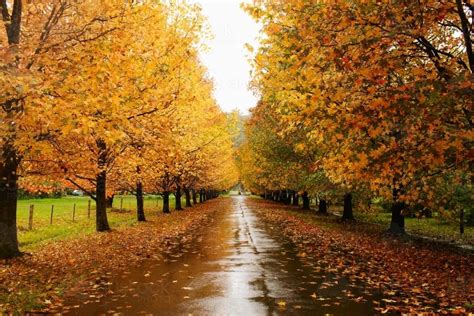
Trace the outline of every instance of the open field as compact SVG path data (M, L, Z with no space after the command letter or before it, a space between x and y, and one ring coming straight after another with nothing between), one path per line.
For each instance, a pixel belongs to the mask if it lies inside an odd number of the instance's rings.
M18 201L18 219L19 239L20 245L24 250L28 251L50 241L70 238L82 234L88 234L95 231L95 202L87 197L81 197L67 196L69 197L46 199L36 199L22 200ZM136 222L136 216L134 212L136 210L135 197L130 195L126 196L115 196L114 200L113 209L108 212L109 223L112 229L121 226L133 226ZM153 216L162 210L162 201L160 196L146 196L144 205L146 216ZM34 205L33 220L33 229L29 231L29 211L30 205ZM174 209L174 199L171 195L170 200L170 208ZM53 223L50 225L52 205L54 206L53 217ZM88 210L89 200L91 204L90 219L88 216ZM123 207L123 211L119 211L121 204ZM73 222L74 205L75 207L75 214Z

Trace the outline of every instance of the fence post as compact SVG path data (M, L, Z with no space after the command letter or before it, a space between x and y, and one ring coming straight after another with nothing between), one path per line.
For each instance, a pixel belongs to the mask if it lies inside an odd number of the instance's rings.
M76 205L74 202L73 209L73 222L75 222L75 217L76 209Z
M121 198L120 207L120 211L123 211L123 198Z
M460 214L460 234L464 234L464 209L461 209Z
M53 223L54 206L53 204L51 207L50 223L51 226Z
M29 230L31 231L33 228L33 219L34 205L30 205L29 212Z
M91 211L91 201L89 198L88 205L88 219L90 219Z

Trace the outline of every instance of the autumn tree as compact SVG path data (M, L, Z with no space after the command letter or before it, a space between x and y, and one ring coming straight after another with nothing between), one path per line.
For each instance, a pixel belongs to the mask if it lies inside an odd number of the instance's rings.
M205 33L202 17L197 6L180 3L163 3L155 1L124 2L119 0L106 2L45 0L24 3L20 1L0 2L6 29L1 48L3 58L0 79L5 88L1 98L2 158L0 162L0 222L2 226L0 237L0 257L11 257L19 254L16 233L16 197L18 176L35 176L22 183L33 185L47 181L58 183L66 182L81 189L97 201L96 226L98 231L110 230L107 219L107 196L112 197L115 192L131 181L136 184L138 219L144 220L143 198L147 185L169 175L170 182L163 191L172 190L179 183L180 173L195 177L195 173L190 170L197 159L189 152L200 152L206 141L214 132L203 127L206 120L222 115L211 96L212 87L197 56ZM179 130L188 123L185 119L200 122L184 133ZM218 164L221 157L205 155L209 164ZM232 153L231 147L224 147L228 156ZM173 160L173 154L180 158L177 162ZM158 162L151 167L147 162ZM211 188L215 183L206 182Z
M108 22L119 19L124 2L118 1L111 1L106 4L89 1L40 1L30 2L5 0L0 3L5 30L0 39L0 46L2 57L0 79L4 88L1 97L2 110L0 114L2 131L0 170L0 222L2 226L0 238L0 257L11 257L19 254L16 233L16 204L18 184L18 177L26 171L22 168L22 162L35 160L38 153L44 150L44 145L41 141L47 139L52 131L58 132L59 127L51 127L56 122L54 118L46 125L40 124L42 118L48 117L53 106L52 100L56 97L51 87L57 82L70 53L82 45L96 40L113 31L114 27L109 27Z
M262 23L265 36L255 59L255 85L262 97L279 115L279 120L287 124L287 136L300 126L307 127L305 146L314 147L323 154L318 162L331 182L349 191L369 188L375 194L392 200L392 232L402 232L404 228L403 211L406 205L422 204L431 208L443 208L449 196L433 198L437 185L446 180L453 181L452 187L470 185L465 176L469 171L472 161L469 148L472 143L472 42L469 29L472 25L472 7L467 1L394 1L382 4L374 1L303 2L299 1L257 1L246 9Z

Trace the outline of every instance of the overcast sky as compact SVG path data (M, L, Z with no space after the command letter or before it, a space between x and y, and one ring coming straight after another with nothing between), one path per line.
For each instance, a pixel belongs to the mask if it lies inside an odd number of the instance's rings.
M208 19L214 35L214 39L209 43L210 51L202 55L202 59L209 70L210 76L214 79L215 85L215 96L219 104L224 111L228 112L236 108L243 113L247 113L249 108L254 107L257 101L256 97L249 91L248 86L250 78L250 67L247 60L248 53L244 46L247 43L256 46L256 39L259 29L257 24L240 8L240 3L245 0L191 0L201 5L203 9L203 13Z

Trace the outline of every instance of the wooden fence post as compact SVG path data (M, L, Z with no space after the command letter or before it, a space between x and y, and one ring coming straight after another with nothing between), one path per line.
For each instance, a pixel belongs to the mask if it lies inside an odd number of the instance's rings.
M123 209L123 198L121 198L120 207L120 211L124 210Z
M464 234L464 210L463 208L460 212L460 234Z
M91 201L89 198L88 205L88 219L90 219L91 211Z
M53 204L51 207L50 223L51 226L53 223L54 206Z
M30 205L29 212L29 230L31 231L33 228L33 219L34 205Z
M76 207L76 205L74 202L73 209L73 222L75 222Z

